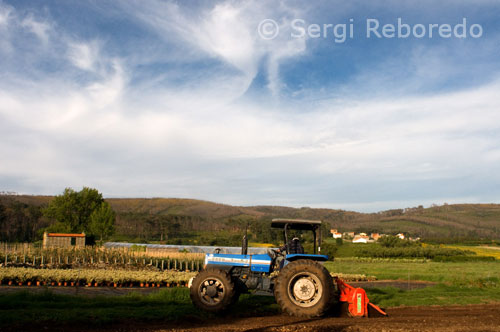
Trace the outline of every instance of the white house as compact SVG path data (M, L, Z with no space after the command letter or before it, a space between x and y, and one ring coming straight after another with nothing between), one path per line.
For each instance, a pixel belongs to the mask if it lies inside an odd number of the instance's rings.
M368 243L368 238L366 236L356 235L352 241L352 243Z

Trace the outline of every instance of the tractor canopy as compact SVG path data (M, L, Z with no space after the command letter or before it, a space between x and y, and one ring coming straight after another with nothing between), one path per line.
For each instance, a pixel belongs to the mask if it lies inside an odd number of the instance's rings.
M276 219L272 219L271 228L278 228L282 229L286 227L293 230L314 230L322 225L320 220L291 219L284 219L278 218Z
M275 218L277 219L272 219L271 227L276 228L283 229L283 239L285 244L289 244L288 237L288 230L306 230L312 231L314 240L313 248L314 252L313 254L316 255L320 252L321 240L321 226L322 222L319 220L292 219L291 219ZM289 254L288 249L286 254ZM318 259L323 260L323 257Z

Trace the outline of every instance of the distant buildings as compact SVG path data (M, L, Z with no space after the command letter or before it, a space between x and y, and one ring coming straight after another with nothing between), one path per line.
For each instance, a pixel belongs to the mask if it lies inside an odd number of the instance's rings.
M342 233L340 233L336 230L338 229L331 229L330 231L333 237L333 238L337 239L338 238L342 238Z
M347 232L341 233L336 229L331 229L330 232L335 239L341 238L345 240L352 240L352 243L367 243L374 242L378 241L381 237L386 236L386 234L374 233L367 235L367 233L363 233L355 234L355 232ZM403 233L399 233L395 236L402 240L407 239L407 237ZM419 236L415 238L411 237L407 240L416 241L420 240Z
M360 235L355 235L352 241L352 243L367 243L369 242L369 238L368 236L359 234Z
M355 235L355 232L344 232L343 235L344 238L347 239L353 239Z

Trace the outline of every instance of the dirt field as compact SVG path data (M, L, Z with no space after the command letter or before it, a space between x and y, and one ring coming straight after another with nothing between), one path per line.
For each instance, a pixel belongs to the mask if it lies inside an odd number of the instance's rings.
M222 317L208 322L197 319L163 323L159 322L149 323L131 321L104 327L68 326L52 325L22 326L21 331L60 331L83 332L184 332L282 332L303 331L307 332L320 331L358 331L362 332L385 331L494 331L500 332L500 303L492 304L441 307L439 306L390 308L386 310L390 317L385 318L365 318L361 319L329 317L314 319L305 319L280 315L240 318ZM125 289L89 288L84 288L79 289L79 294L84 294L89 296L102 295L120 295L132 290ZM75 289L62 287L52 289L58 293L74 294ZM19 287L1 287L4 292L19 290ZM19 331L19 327L14 329L0 328L0 331ZM139 289L140 292L145 292L157 291L152 289ZM31 287L32 292L42 289ZM422 286L413 284L412 288Z
M189 331L193 332L210 331L216 332L229 331L275 332L302 331L411 331L500 331L500 305L479 305L475 306L437 307L417 307L397 308L388 310L390 317L386 318L361 319L343 318L302 319L285 316L255 317L236 320L222 320L209 325L205 324L201 326L189 326L151 327L146 326L130 329L128 331L168 331L174 332ZM120 328L114 331L127 331Z
M303 331L307 332L346 331L372 332L377 331L472 331L482 332L487 331L500 331L500 304L457 306L443 307L408 307L388 309L389 318L366 318L360 319L331 317L315 319L302 319L283 315L232 319L228 317L220 318L210 322L183 322L162 324L158 323L150 324L133 322L96 329L91 329L80 326L39 326L21 329L25 331L57 331L90 332L104 331L112 332L213 332L288 332Z

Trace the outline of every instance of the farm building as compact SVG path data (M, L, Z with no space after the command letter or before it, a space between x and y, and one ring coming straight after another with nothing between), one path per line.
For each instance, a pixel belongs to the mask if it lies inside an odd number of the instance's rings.
M368 238L365 234L365 236L361 235L356 235L352 241L352 243L368 243Z
M350 239L354 238L355 234L355 232L344 232L343 236L346 238L352 238Z
M85 233L76 233L70 234L72 233L49 233L45 232L43 238L43 248L63 248L84 247L85 245Z
M337 231L337 229L331 229L330 231L333 237L333 238L337 239L338 238L342 238L342 234Z

